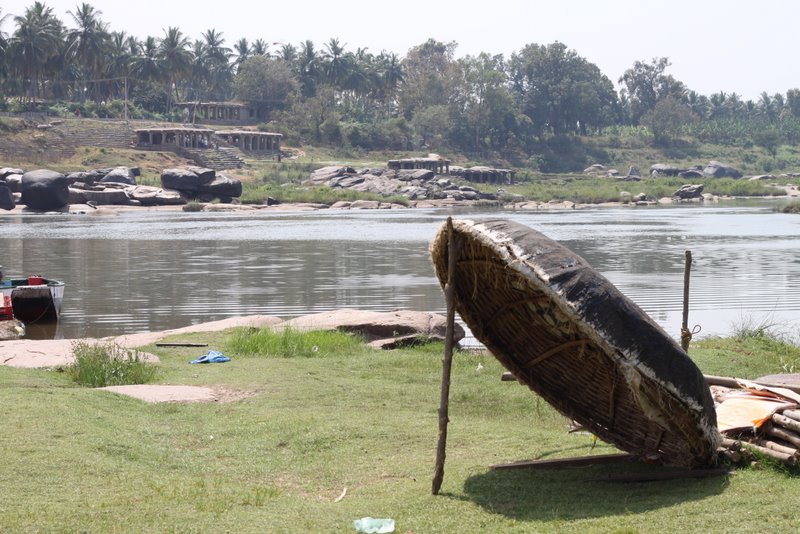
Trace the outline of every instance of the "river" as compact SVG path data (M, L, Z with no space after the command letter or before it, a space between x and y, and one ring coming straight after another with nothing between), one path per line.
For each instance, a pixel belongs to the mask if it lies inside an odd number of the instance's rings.
M66 281L62 318L56 337L95 337L173 328L244 314L269 314L288 317L346 307L385 311L400 308L443 312L444 303L427 254L428 243L446 217L509 218L537 229L578 252L656 320L671 335L678 338L682 307L684 250L693 251L689 324L702 326L702 335L727 335L741 321L774 322L782 332L792 333L800 322L800 216L775 213L775 202L739 201L708 206L605 208L544 212L493 210L372 210L354 211L201 213L132 211L113 217L29 215L0 217L0 261L8 275L38 274Z

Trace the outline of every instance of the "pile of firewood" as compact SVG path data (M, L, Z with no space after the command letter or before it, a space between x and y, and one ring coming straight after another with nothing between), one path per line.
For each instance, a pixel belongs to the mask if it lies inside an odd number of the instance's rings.
M754 431L741 432L732 436L723 435L722 446L720 453L734 463L738 463L754 459L753 451L764 456L777 460L789 466L796 466L800 453L800 409L785 409L781 412L773 414L770 420Z

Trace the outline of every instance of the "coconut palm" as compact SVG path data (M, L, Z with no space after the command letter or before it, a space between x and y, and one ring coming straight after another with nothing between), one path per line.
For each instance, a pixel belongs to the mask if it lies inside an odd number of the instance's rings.
M52 9L37 1L31 6L27 8L24 15L14 17L16 28L9 42L9 55L13 64L27 86L29 102L33 104L40 92L40 79L46 71L52 59L57 56L63 31L63 27L60 21L54 15Z
M191 71L192 53L189 48L190 42L177 27L169 27L165 32L165 36L160 40L158 48L158 58L165 75L164 80L167 84L168 95L167 100L167 111L171 110L173 97L178 100L179 81Z
M269 46L263 39L259 38L254 41L251 47L251 54L254 56L259 56L270 57L270 54L268 50Z
M278 58L289 63L292 63L296 61L298 57L298 53L296 48L291 44L282 45L279 53Z
M147 82L159 80L162 74L162 67L158 57L159 53L158 42L156 38L152 36L148 36L143 42L137 44L137 53L132 57L131 72L136 78L142 81Z
M243 63L251 56L252 52L249 42L246 38L241 38L235 43L233 48L235 54L234 65L234 69L237 73Z
M68 59L74 62L78 70L80 79L84 87L88 86L88 79L98 78L103 69L103 65L109 45L110 36L107 24L101 21L99 17L102 13L87 3L83 3L73 12L68 10L68 13L77 27L67 32L66 49ZM98 97L97 91L93 90L93 96ZM80 92L82 101L85 96L84 92Z
M320 65L320 58L312 41L307 40L300 44L300 51L297 63L298 77L300 81L303 96L308 97L314 96L316 92L316 88L321 70Z
M345 79L346 79L351 66L345 51L344 45L340 44L339 39L335 38L331 38L325 45L326 52L324 54L324 70L327 82L337 87L341 88Z

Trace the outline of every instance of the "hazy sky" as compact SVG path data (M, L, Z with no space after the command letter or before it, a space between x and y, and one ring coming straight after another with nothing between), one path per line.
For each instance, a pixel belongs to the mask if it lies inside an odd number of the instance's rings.
M96 0L89 3L102 12L102 18L114 30L122 30L141 38L150 35L161 37L168 26L177 26L193 40L210 28L222 32L229 46L241 37L296 44L310 38L320 48L334 36L351 51L363 46L375 53L385 50L404 55L410 48L429 39L458 42L457 56L485 52L509 56L529 43L548 44L558 40L595 64L614 82L636 61L665 56L673 63L668 72L699 93L736 92L746 99L756 99L763 90L771 94L800 86L800 70L796 56L800 44L792 26L800 17L800 2L793 0L769 0L758 2L735 0L549 0L499 0L471 1L401 0L396 2L352 0L267 0L257 1L223 0ZM77 0L48 0L43 3L52 8L69 28L73 25L67 11L76 9ZM2 0L2 12L21 16L33 0ZM13 17L9 17L1 29L7 33L14 31Z

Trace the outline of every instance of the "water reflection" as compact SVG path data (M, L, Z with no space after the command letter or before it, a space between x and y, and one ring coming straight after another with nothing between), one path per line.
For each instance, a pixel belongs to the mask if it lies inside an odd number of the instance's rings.
M101 336L178 327L243 314L272 314L286 317L344 307L389 310L397 308L443 311L443 301L427 254L427 244L450 211L403 210L399 211L321 212L294 214L243 214L133 213L107 218L81 216L0 218L0 261L10 274L40 273L67 281L60 332L66 337ZM695 260L692 273L691 324L700 323L705 334L725 334L741 316L766 317L794 325L800 315L800 260L795 256L800 244L800 217L779 214L763 204L708 208L636 209L599 209L558 213L482 211L456 213L473 218L505 217L538 229L581 254L676 337L680 321L684 250L691 249Z

